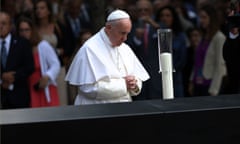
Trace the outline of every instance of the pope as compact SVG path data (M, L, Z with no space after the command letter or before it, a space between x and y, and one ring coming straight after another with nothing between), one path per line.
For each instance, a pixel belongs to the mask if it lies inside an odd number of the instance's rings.
M108 15L107 20L104 27L98 32L86 41L83 45L79 50L73 60L66 75L65 80L69 82L69 84L74 85L78 87L78 94L75 100L75 105L98 104L107 103L130 102L132 101L132 96L137 96L141 91L142 83L150 78L149 75L132 50L124 41L127 39L127 36L130 31L132 26L131 21L129 14L122 10L118 9L112 12Z

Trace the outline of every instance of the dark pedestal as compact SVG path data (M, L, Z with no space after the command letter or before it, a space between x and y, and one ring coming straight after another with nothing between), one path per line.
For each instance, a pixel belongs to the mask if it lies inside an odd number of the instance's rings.
M240 95L224 95L226 96L182 98L164 101L160 100L142 101L138 101L131 103L126 103L80 106L73 106L42 108L26 109L10 110L0 110L1 144L37 144L48 144L64 143L68 144L85 143L97 143L101 144L112 143L114 144L119 143L145 143L149 144L154 143L174 143L183 144L187 143L198 144L204 144L209 143L216 144L223 143L227 144L236 143L240 143L240 120L239 116L240 112Z

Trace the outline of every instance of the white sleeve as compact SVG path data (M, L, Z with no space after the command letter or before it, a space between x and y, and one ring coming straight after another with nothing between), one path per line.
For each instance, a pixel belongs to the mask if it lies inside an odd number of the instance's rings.
M39 50L41 55L41 59L40 59L42 63L41 66L41 68L43 72L43 74L49 76L50 80L53 82L55 82L57 78L58 74L59 76L61 65L60 67L60 62L54 49L48 42L44 41L40 43L39 48L40 46Z
M97 100L108 99L117 98L119 97L126 96L128 92L127 91L126 82L125 84L125 79L121 78L115 79L117 78L114 78L110 79L107 80L105 79L100 80L97 82L93 84L81 85L79 88L82 93L86 96L93 99L99 99Z

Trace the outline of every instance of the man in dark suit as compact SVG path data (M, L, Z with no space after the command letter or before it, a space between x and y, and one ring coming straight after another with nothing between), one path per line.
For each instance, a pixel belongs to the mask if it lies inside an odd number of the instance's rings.
M131 33L130 33L126 42L132 48L136 55L140 60L144 67L148 72L150 75L151 79L147 80L143 85L141 93L137 97L133 97L133 100L160 99L161 97L162 92L161 85L161 75L158 73L159 69L158 57L157 36L157 29L159 28L159 24L153 20L153 7L151 1L139 0L136 3L137 15L137 19L133 24Z
M26 40L15 36L11 34L12 26L11 19L10 15L6 12L0 12L0 36L1 68L0 72L1 72L0 82L1 84L1 103L2 109L24 108L29 107L30 98L28 86L28 81L27 83L28 78L34 70L34 62L31 48L30 43Z
M81 12L81 8L83 4L82 1L70 0L69 0L67 4L67 9L64 15L64 22L65 24L63 29L64 29L65 42L64 40L65 47L65 56L66 54L67 58L71 58L73 54L75 49L78 48L80 39L80 34L84 29L91 30L92 27L90 22L84 17L84 14L82 10Z

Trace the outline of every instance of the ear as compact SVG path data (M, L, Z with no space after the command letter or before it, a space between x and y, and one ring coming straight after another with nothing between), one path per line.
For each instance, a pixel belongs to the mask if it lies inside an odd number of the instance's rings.
M105 27L106 27L106 29L110 30L112 28L111 24L107 23Z

